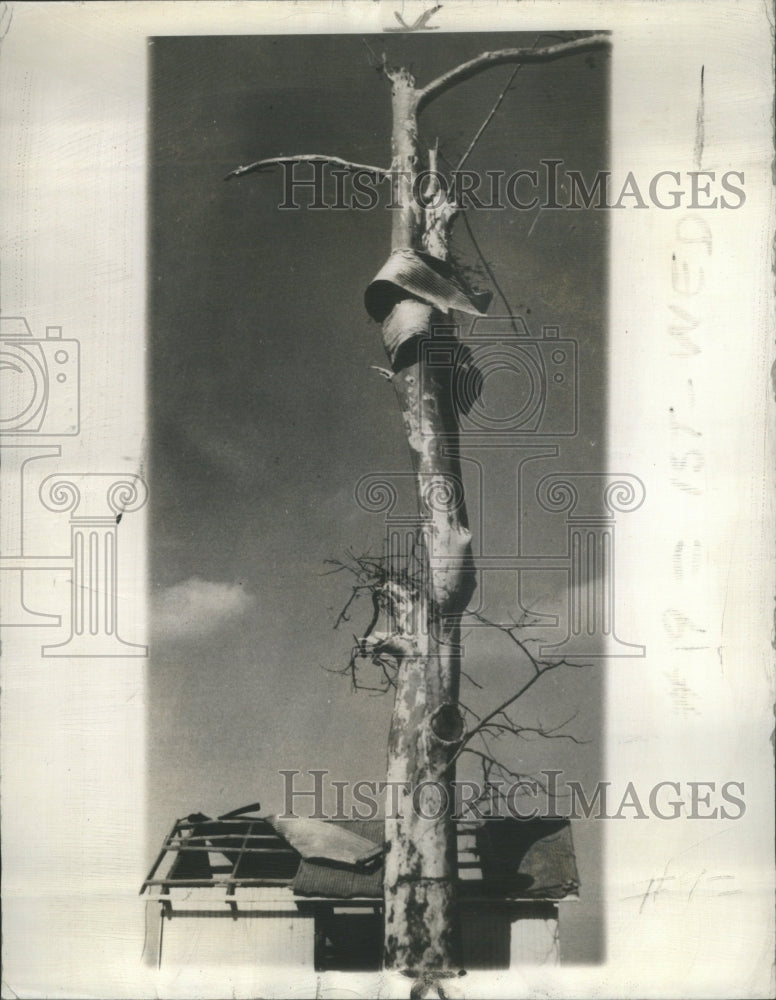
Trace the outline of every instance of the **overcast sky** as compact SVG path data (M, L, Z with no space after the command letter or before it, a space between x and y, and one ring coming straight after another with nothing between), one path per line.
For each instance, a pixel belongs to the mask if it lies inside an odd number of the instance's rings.
M151 46L149 384L152 443L151 540L154 627L150 689L150 853L176 818L196 810L215 815L259 799L266 813L282 808L280 769L328 768L335 779L383 778L390 701L351 691L346 679L326 671L346 664L352 636L368 622L368 608L356 608L351 626L331 628L349 593L344 574L326 575L325 560L380 547L385 525L354 502L354 485L367 473L408 471L409 455L392 389L370 366L386 364L378 327L365 313L362 294L390 250L390 212L382 206L372 211L279 211L283 177L279 171L223 182L230 169L265 156L318 151L388 167L390 160L390 84L375 70L362 36L156 38ZM537 465L529 484L550 471L601 469L605 464L606 212L471 211L471 226L512 307L536 337L549 324L579 343L580 422L577 436L562 441L560 457ZM537 169L540 159L556 158L590 178L607 163L607 56L599 53L523 69L467 164L475 171ZM524 745L512 759L518 769L561 768L588 787L601 772L602 669L556 672L525 702L524 723L554 725L577 713L567 729L590 743L580 746L561 740ZM512 72L502 66L462 85L428 109L421 123L422 137L456 163ZM534 42L536 36L453 35L433 31L421 36L386 35L366 39L373 51L412 68L420 84L484 50ZM564 958L593 960L600 951L597 899L601 843L596 824L577 823L575 829L584 901L571 905L564 926ZM469 495L477 551L480 517L486 518L489 544L513 553L519 513L509 484L518 458L504 452L500 469L486 471L485 500ZM466 645L466 665L488 689L471 695L474 707L496 706L520 681L521 668L498 635L475 634ZM521 511L524 550L546 554L565 551L566 524L527 508ZM565 614L563 574L539 574L525 584L547 613ZM488 581L486 613L514 609L514 577L505 573L503 583ZM457 252L472 265L478 260L461 222L455 233ZM504 395L522 388L507 381L492 390ZM503 303L495 300L490 314L503 315Z

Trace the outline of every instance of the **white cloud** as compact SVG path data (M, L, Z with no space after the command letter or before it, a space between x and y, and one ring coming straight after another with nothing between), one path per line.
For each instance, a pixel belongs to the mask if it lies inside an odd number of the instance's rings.
M152 604L152 633L157 638L186 638L199 639L238 619L255 601L255 597L238 584L208 581L195 576L165 589L155 595Z

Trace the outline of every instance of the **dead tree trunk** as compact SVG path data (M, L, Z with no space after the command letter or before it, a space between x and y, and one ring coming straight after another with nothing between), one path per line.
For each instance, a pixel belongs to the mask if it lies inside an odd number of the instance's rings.
M457 845L452 788L456 757L465 733L459 706L460 666L460 619L475 589L475 574L458 457L459 436L450 377L426 365L421 345L437 324L450 324L450 318L411 296L398 300L383 323L383 341L393 365L395 388L412 457L427 579L416 594L397 587L391 597L394 650L398 663L395 698L388 745L388 780L406 789L398 795L398 809L387 814L384 880L385 968L451 971L460 965L458 910L456 903ZM392 184L394 211L391 250L416 249L443 260L447 257L450 232L458 208L442 197L434 208L436 151L423 163L418 141L418 115L426 105L449 89L489 67L550 59L609 41L599 34L543 49L509 49L485 53L418 89L410 73L403 69L387 72L392 82ZM431 197L431 207L423 209L417 177L424 165L432 175L424 194Z
M457 430L449 377L427 367L421 345L431 335L433 326L450 320L433 307L408 295L397 302L383 324L383 340L394 367L393 380L413 461L425 574L423 585L414 593L395 585L390 600L395 653L398 660L395 700L388 745L388 780L403 789L386 820L386 851L384 875L385 967L405 969L451 969L459 963L456 896L457 859L450 763L465 731L458 707L460 666L458 660L459 620L475 588L470 535L464 504L456 446ZM407 248L446 258L449 228L455 213L448 204L424 210L418 199L417 178L423 165L435 170L434 158L423 163L417 135L418 90L406 69L391 73L393 108L392 167L394 191L393 251Z

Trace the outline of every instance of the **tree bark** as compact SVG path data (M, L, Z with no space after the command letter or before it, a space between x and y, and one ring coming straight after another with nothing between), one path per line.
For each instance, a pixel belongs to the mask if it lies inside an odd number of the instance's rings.
M460 675L459 622L474 589L474 569L457 452L457 422L451 398L451 376L426 367L421 346L436 324L449 324L449 319L431 306L408 296L397 303L382 325L385 346L403 344L393 359L393 380L413 461L425 573L419 589L394 584L389 600L398 666L394 707L389 736L387 778L399 791L387 814L384 880L385 968L418 970L453 970L460 965L457 901L457 853L451 761L463 737L463 723L458 707ZM425 212L413 194L421 163L417 131L417 91L407 70L392 73L394 205L391 249L410 248L445 257L450 222Z

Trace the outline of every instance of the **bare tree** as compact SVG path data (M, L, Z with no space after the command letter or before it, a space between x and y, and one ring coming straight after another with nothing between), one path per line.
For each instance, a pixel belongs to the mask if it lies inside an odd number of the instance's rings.
M387 779L400 789L396 811L387 816L384 876L385 967L404 970L454 970L459 964L456 895L457 869L456 830L452 815L454 766L464 752L480 757L486 775L503 765L490 750L489 738L524 731L509 714L510 706L561 660L545 664L533 658L512 628L503 629L527 656L532 674L514 695L466 728L460 700L461 670L460 654L461 624L475 588L474 566L457 449L458 427L450 377L427 365L420 346L436 326L451 324L440 303L399 289L381 317L383 340L392 367L386 374L395 389L411 453L420 526L415 553L400 567L384 558L356 560L357 588L370 591L376 613L366 633L357 642L348 668L356 684L356 658L367 655L382 671L378 689L395 693L388 745ZM476 75L497 66L546 62L609 44L607 35L589 35L544 47L510 48L484 53L419 87L409 69L388 67L384 57L380 69L390 81L392 98L391 165L387 168L355 163L337 156L318 154L272 157L236 169L230 176L240 176L284 164L321 163L390 179L393 201L391 251L425 255L423 260L444 264L449 258L452 227L463 206L442 195L437 149L420 149L418 118L433 101ZM460 168L499 107L505 88L459 163ZM433 798L447 788L447 806L441 813ZM374 629L383 611L389 624L384 632ZM440 267L438 273L450 276L450 270Z

